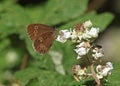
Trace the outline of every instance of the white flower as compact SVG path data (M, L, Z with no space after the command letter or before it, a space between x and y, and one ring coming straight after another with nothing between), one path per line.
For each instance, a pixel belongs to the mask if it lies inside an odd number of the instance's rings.
M111 62L107 62L105 67L102 72L104 76L112 75L111 74L112 69L113 71L113 66Z
M111 75L111 70L112 72L113 67L111 62L107 62L105 66L99 65L96 67L97 75L98 78L100 79L109 75Z
M95 28L93 27L89 30L85 30L87 31L83 34L82 38L83 36L83 39L87 39L96 38L97 37L99 32L99 28Z
M104 56L103 53L98 52L94 54L91 55L94 57L95 57L99 58Z
M102 65L98 65L96 68L96 71L99 72L100 72L101 68L102 70Z
M104 76L100 73L97 74L98 79L102 79L103 77Z
M102 65L98 65L96 68L97 75L98 79L102 79L103 78L102 69Z
M104 56L103 49L101 48L96 48L98 47L94 48L92 52L93 52L92 55L95 59L97 59Z
M79 55L78 54L77 59L83 58Z
M90 30L89 35L92 35L90 36L96 38L97 37L99 32L99 28L95 28L93 26Z
M81 42L82 38L82 35L79 35L78 38L79 38L79 42Z
M83 47L85 44L85 42L81 42L80 44L75 47Z
M83 39L87 39L91 38L91 35L90 35L88 30L86 30L86 31L82 36Z
M76 47L76 49L74 49L77 54L78 54L77 59L78 59L82 58L80 57L87 54L90 48L87 42L83 42L79 43Z
M79 74L78 73L78 70L81 69L80 65L74 65L72 69L72 73L75 75Z
M71 33L67 30L62 30L58 33L60 33L60 36L59 34L56 40L62 43L65 43L66 42L68 38L70 38Z
M62 30L61 29L60 34L66 38L69 38L71 34L69 30Z
M92 22L89 20L83 23L84 28L90 28L92 26Z
M73 65L72 72L74 76L75 80L79 82L79 80L82 80L85 76L86 78L86 67L82 68L81 69L80 65L75 65L74 67Z
M74 29L72 32L70 29L71 34L70 39L71 37L72 42L76 42L77 40L78 35L77 34Z
M74 49L77 54L81 56L85 55L89 52L88 51L86 48L82 47L79 48L79 47L76 49Z
M60 43L64 43L68 40L67 39L59 35L58 36L56 40L57 41L62 42Z
M109 68L104 68L102 72L103 77L104 76L108 76L106 75L111 74L111 69Z
M84 75L85 74L85 70L83 69L79 69L78 71L78 75Z
M113 66L111 62L107 62L106 65L106 67L108 67L112 69L113 69Z

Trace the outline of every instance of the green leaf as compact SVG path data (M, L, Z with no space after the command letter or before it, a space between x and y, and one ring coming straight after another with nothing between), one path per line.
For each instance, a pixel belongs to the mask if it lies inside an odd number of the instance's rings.
M80 17L81 18L76 18L76 19L70 22L69 22L66 24L60 27L60 29L73 28L74 28L74 26L78 23L82 22L82 23L88 20L91 20L93 24L93 26L98 27L99 27L101 32L105 30L106 28L110 23L113 19L115 17L110 13L105 13L99 14L99 15L94 12L90 12L92 13L89 13ZM105 21L105 19L106 19L106 20Z
M111 23L114 18L114 15L110 13L106 13L108 12L97 15L99 16L94 16L96 17L92 20L94 25L94 26L99 27L101 32L105 30L107 26Z
M63 0L65 1L61 0L49 0L46 5L46 8L44 8L44 13L43 13L44 15L42 16L42 20L41 22L50 24L54 25L59 23L67 21L71 19L73 19L83 14L87 7L88 0L83 0L85 1L81 0L70 0L72 1L68 0Z
M9 49L7 46L7 49L3 49L0 53L0 57L1 55L0 60L0 69L3 69L10 68L8 69L13 68L17 66L20 65L22 58L20 57L23 57L23 51L22 50L9 47Z
M22 70L20 71L15 73L15 77L21 81L22 85L23 86L33 86L35 83L35 86L37 85L40 86L67 86L72 79L70 79L72 78L68 76L64 76L52 71L45 70L41 70L37 68L33 67L35 68L30 67L32 68L28 68L24 70Z
M105 29L110 23L114 17L111 13L106 13L98 14L94 12L88 13L89 14L84 14L85 11L88 6L87 7L88 1L89 0L47 0L42 3L36 5L32 4L32 6L28 6L24 7L20 6L16 1L17 0L3 0L1 1L0 2L0 84L2 83L2 79L4 76L5 78L4 73L6 70L10 71L15 72L15 77L21 81L22 85L23 86L76 86L81 85L81 81L80 83L76 83L73 79L73 77L71 73L71 69L74 64L76 64L76 54L74 53L73 46L69 41L67 43L63 44L59 43L55 41L50 50L56 51L60 52L63 56L61 65L63 66L66 73L64 76L59 74L55 71L55 66L49 54L43 55L41 55L35 52L32 46L32 42L28 36L27 33L27 28L28 24L33 23L42 23L52 25L61 24L65 24L59 28L62 29L73 28L75 24L79 23L80 22L84 22L90 19L95 27L99 27L101 32L102 31L106 30ZM30 55L27 56L31 57L33 57L28 59L27 64L26 64L28 68L24 70L17 70L20 66L21 61L24 53L26 53L26 49ZM119 67L120 66L114 66L118 67L114 72L112 76L113 77L109 79L111 83L113 82L115 83L111 85L119 85L119 81L116 81L116 78L119 79L118 75ZM22 42L17 41L13 38L11 38L11 35L16 37L16 35L13 34L17 34L17 38ZM9 80L8 82L5 83L9 83Z
M72 72L70 71L72 67L76 62L76 54L73 49L74 49L74 45L69 41L63 44L64 43L60 43L56 41L55 41L53 45L51 50L57 51L61 53L63 57L62 56L62 61L64 68L67 73L68 73ZM57 57L56 56L56 58L57 58Z
M0 30L1 38L3 38L9 35L15 33L13 34L18 33L22 34L21 35L21 37L26 34L26 24L27 26L30 21L31 21L29 17L25 12L22 7L21 7L18 5L12 4L14 5L4 3L2 4L0 4L0 19L1 17L0 22Z
M10 46L10 40L6 38L6 39L1 40L0 43L0 51L1 53L4 49L8 48L9 44Z
M43 16L45 16L44 12L45 6L46 5L43 5L39 4L41 5L27 7L25 8L25 12L28 14L31 19L30 23L44 23L42 22L43 20L42 21Z
M119 83L120 76L119 78L120 71L119 73L120 69L119 66L120 68L120 61L119 63L120 59L118 57L116 61L113 61L114 69L112 71L112 75L108 77L108 84L105 86L119 86L120 82ZM113 59L114 59L114 58L113 57Z
M28 84L31 79L34 79L40 75L41 71L39 69L35 68L27 68L27 69L19 71L15 73L15 77L21 81L22 86L24 86Z

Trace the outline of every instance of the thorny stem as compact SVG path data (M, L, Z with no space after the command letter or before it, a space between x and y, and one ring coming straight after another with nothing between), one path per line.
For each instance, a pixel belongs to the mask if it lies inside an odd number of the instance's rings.
M100 80L98 79L94 70L94 63L90 66L92 74L92 75L95 80L97 84L97 86L101 86Z

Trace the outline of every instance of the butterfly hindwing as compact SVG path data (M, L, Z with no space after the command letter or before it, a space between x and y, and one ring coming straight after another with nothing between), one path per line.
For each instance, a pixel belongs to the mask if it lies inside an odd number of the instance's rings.
M49 51L50 48L55 38L55 36L54 32L49 32L45 33L41 35L39 35L39 36L34 42L34 47L37 52L43 54Z

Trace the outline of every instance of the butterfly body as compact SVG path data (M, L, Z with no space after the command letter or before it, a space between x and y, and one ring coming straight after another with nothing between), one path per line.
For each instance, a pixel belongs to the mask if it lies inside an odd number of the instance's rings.
M52 28L46 25L42 24L30 24L29 26L28 24L27 32L29 36L33 42L33 45L36 51L41 54L44 54L48 52L55 38L56 29L54 28Z

